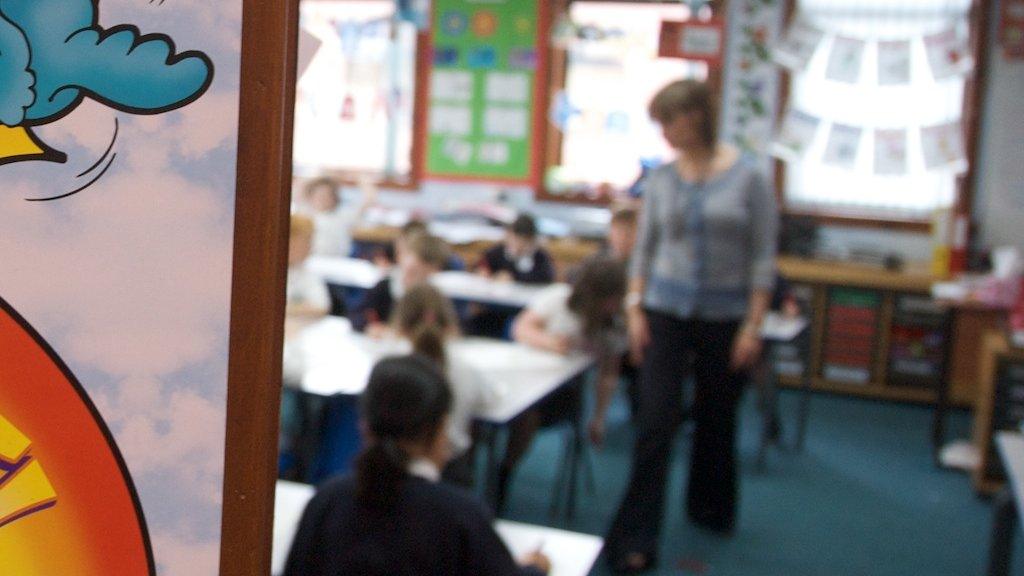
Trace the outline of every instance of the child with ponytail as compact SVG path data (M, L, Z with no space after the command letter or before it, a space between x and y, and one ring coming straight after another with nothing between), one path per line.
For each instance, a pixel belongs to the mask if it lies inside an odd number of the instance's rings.
M397 304L391 318L392 331L410 342L414 352L434 361L447 376L453 391L453 403L448 426L448 437L452 447L453 459L444 470L444 479L449 482L467 487L472 485L473 470L471 429L473 416L499 400L502 392L490 385L480 372L449 351L448 342L459 336L459 320L450 300L430 284L424 283L410 289Z
M445 429L453 398L447 382L434 361L416 355L383 359L374 369L362 399L362 416L367 445L357 462L355 476L335 479L322 486L305 510L287 562L284 576L456 576L465 575L511 576L542 575L550 569L550 562L540 553L524 558L522 565L516 563L493 529L490 517L482 505L464 492L437 482L450 453Z

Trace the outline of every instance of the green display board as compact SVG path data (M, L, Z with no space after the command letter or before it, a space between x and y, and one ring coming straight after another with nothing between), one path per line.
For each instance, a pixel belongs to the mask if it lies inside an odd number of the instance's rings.
M435 0L432 31L433 49L429 91L426 161L426 170L429 175L527 182L532 176L535 93L539 60L540 21L538 0Z

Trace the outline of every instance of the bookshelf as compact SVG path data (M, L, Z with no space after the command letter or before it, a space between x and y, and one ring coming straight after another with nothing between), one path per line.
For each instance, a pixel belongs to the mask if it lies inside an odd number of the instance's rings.
M791 285L812 320L810 353L804 367L810 369L812 389L847 395L906 402L933 403L937 398L937 391L946 376L947 347L952 345L951 313L930 299L931 285L936 279L926 271L913 269L897 272L861 265L780 257L778 263L779 272ZM787 365L786 373L779 375L783 386L796 387L801 383L794 366ZM962 404L964 398L953 398Z

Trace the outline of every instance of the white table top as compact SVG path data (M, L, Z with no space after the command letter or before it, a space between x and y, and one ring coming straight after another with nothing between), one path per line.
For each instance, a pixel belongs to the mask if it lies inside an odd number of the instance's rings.
M1017 509L1022 520L1024 520L1024 506L1019 505L1024 502L1024 433L1001 431L996 433L995 440L1003 464L1007 474L1007 480L1018 504Z
M450 343L450 353L457 356L472 367L496 389L503 391L501 400L476 417L489 423L504 424L517 416L575 376L587 370L593 363L592 357L584 354L560 355L536 349L522 344L482 338L464 338ZM307 393L328 396L337 394L358 395L364 390L371 370L376 361L387 355L409 353L410 347L406 341L394 339L378 340L353 331L346 319L331 317L321 320L303 330L294 341L286 342L286 374L301 374L294 384Z
M485 304L501 305L519 308L526 307L540 291L548 286L499 281L466 271L444 271L435 275L431 281L440 291L450 298Z
M498 520L495 525L496 531L512 552L513 557L520 557L539 548L552 560L552 569L549 576L587 576L603 545L603 541L600 537L544 527ZM276 490L275 511L273 529L272 574L276 576L282 573L305 506L315 493L313 486L278 480Z
M348 287L368 289L376 285L384 276L385 272L368 260L344 257L320 256L311 256L307 261L306 265L309 270L329 283Z
M431 281L441 292L450 298L486 304L502 305L520 308L525 307L544 286L496 281L467 271L444 271L435 275ZM311 256L307 262L308 269L328 283L354 288L367 289L372 288L388 273L367 260L345 257Z

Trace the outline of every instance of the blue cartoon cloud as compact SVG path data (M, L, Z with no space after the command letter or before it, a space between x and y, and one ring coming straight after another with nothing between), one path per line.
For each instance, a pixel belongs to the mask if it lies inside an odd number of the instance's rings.
M160 34L142 34L132 25L121 25L105 29L98 25L98 0L0 0L0 124L10 127L30 127L49 123L67 114L87 96L120 111L138 114L155 114L184 106L201 96L212 82L213 64L205 54L193 51L178 53L170 37Z
M25 119L25 110L34 103L35 97L32 87L34 83L34 76L29 70L29 51L27 42L20 30L0 14L0 124L11 126L19 125Z

